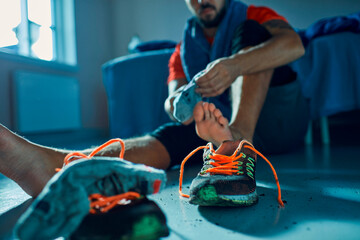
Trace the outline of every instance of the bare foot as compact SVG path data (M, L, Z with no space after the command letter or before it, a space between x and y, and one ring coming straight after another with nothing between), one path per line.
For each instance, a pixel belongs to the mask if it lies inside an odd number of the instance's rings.
M62 167L63 160L66 153L32 143L19 136L12 132L2 125L0 123L0 172L14 181L27 193L31 196L36 197L41 191L46 184L55 173L55 168Z
M199 102L194 108L194 119L196 123L196 131L199 137L207 141L211 142L217 146L219 146L223 141L228 140L233 140L233 138L229 126L228 120L224 117L219 109L217 109L213 103Z

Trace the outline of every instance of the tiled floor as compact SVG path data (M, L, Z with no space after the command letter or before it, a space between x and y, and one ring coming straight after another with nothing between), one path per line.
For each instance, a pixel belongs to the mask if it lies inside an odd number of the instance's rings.
M360 239L360 146L358 142L354 144L344 144L334 143L330 146L308 146L290 154L268 156L277 171L282 189L283 200L286 202L284 210L279 208L276 199L277 194L275 182L271 171L266 162L258 159L257 170L257 182L260 199L257 205L247 208L228 208L200 207L189 204L187 200L178 196L178 170L168 171L168 184L166 189L159 194L149 197L155 200L165 213L171 233L166 239ZM31 199L13 182L0 174L0 239L13 239L12 228L21 214L31 204ZM185 166L184 191L187 191L192 178L196 175L201 165L192 165Z

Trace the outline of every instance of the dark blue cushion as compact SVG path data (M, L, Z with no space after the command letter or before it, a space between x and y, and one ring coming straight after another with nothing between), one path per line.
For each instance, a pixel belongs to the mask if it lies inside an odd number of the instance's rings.
M174 41L168 40L155 40L153 41L141 42L134 47L134 49L131 49L131 52L141 52L157 50L165 49L169 49L176 48L174 47L178 44Z

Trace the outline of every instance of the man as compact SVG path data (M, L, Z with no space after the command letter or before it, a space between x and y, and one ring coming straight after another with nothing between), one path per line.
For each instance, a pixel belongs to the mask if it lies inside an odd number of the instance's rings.
M220 147L216 153L210 151L205 162L205 170L193 188L193 203L203 205L251 205L257 201L255 175L256 154L251 148L253 143L266 151L286 151L302 139L306 128L307 120L306 105L302 98L293 72L287 66L278 68L302 56L304 52L300 39L284 18L267 8L258 8L231 0L186 0L187 5L194 16L188 23L183 40L170 60L169 97L165 103L165 108L169 115L173 114L173 100L197 72L206 69L204 75L197 80L197 92L212 102L200 102L195 106L193 118L183 124L175 122L160 127L152 133L142 137L125 140L126 149L124 159L137 163L142 163L158 168L165 169L180 162L195 147L211 142ZM62 166L63 160L68 151L53 149L31 143L0 126L0 172L13 179L31 196L37 196L54 173L54 169ZM230 173L220 172L209 174L209 170L217 160L211 160L213 155L231 155L235 150L236 156L234 164L252 166L236 173L234 178L224 181L224 176ZM99 155L119 156L120 146L114 145L101 151ZM215 198L208 201L198 191L215 194ZM180 61L184 70L174 71L179 65L173 64ZM215 179L213 184L209 184L209 178Z
M190 188L190 202L201 205L253 205L257 200L255 177L255 153L240 144L253 145L265 152L278 152L287 151L301 143L307 126L308 112L306 103L301 95L295 74L286 64L302 56L304 51L300 38L283 17L269 8L249 6L237 1L209 0L198 1L188 0L187 5L195 17L189 20L186 26L183 40L170 59L169 96L165 105L168 113L172 117L174 99L182 92L188 82L200 71L205 70L205 74L196 80L197 92L211 102L195 105L194 116L197 133L201 138L218 146L224 141L231 140L236 142L224 142L216 153L231 155L239 146L246 159L229 164L252 166L251 170L238 170L213 159L211 155L206 157L212 160L204 161L204 167ZM193 130L192 119L179 126L171 123L160 128L158 137L169 150L172 162L180 162L176 159L183 152L191 152L185 147L190 145L199 146L207 144L194 136ZM162 134L162 129L172 129L172 135ZM186 139L188 145L180 143L175 144L177 139ZM239 139L247 139L245 143ZM227 176L237 174L241 176Z

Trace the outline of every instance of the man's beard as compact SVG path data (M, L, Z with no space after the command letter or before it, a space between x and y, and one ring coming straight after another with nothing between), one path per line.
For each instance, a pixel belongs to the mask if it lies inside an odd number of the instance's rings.
M225 16L227 7L225 6L224 6L217 15L216 15L214 19L210 20L205 20L198 18L196 18L198 23L203 27L206 28L211 28L218 27L221 22Z

